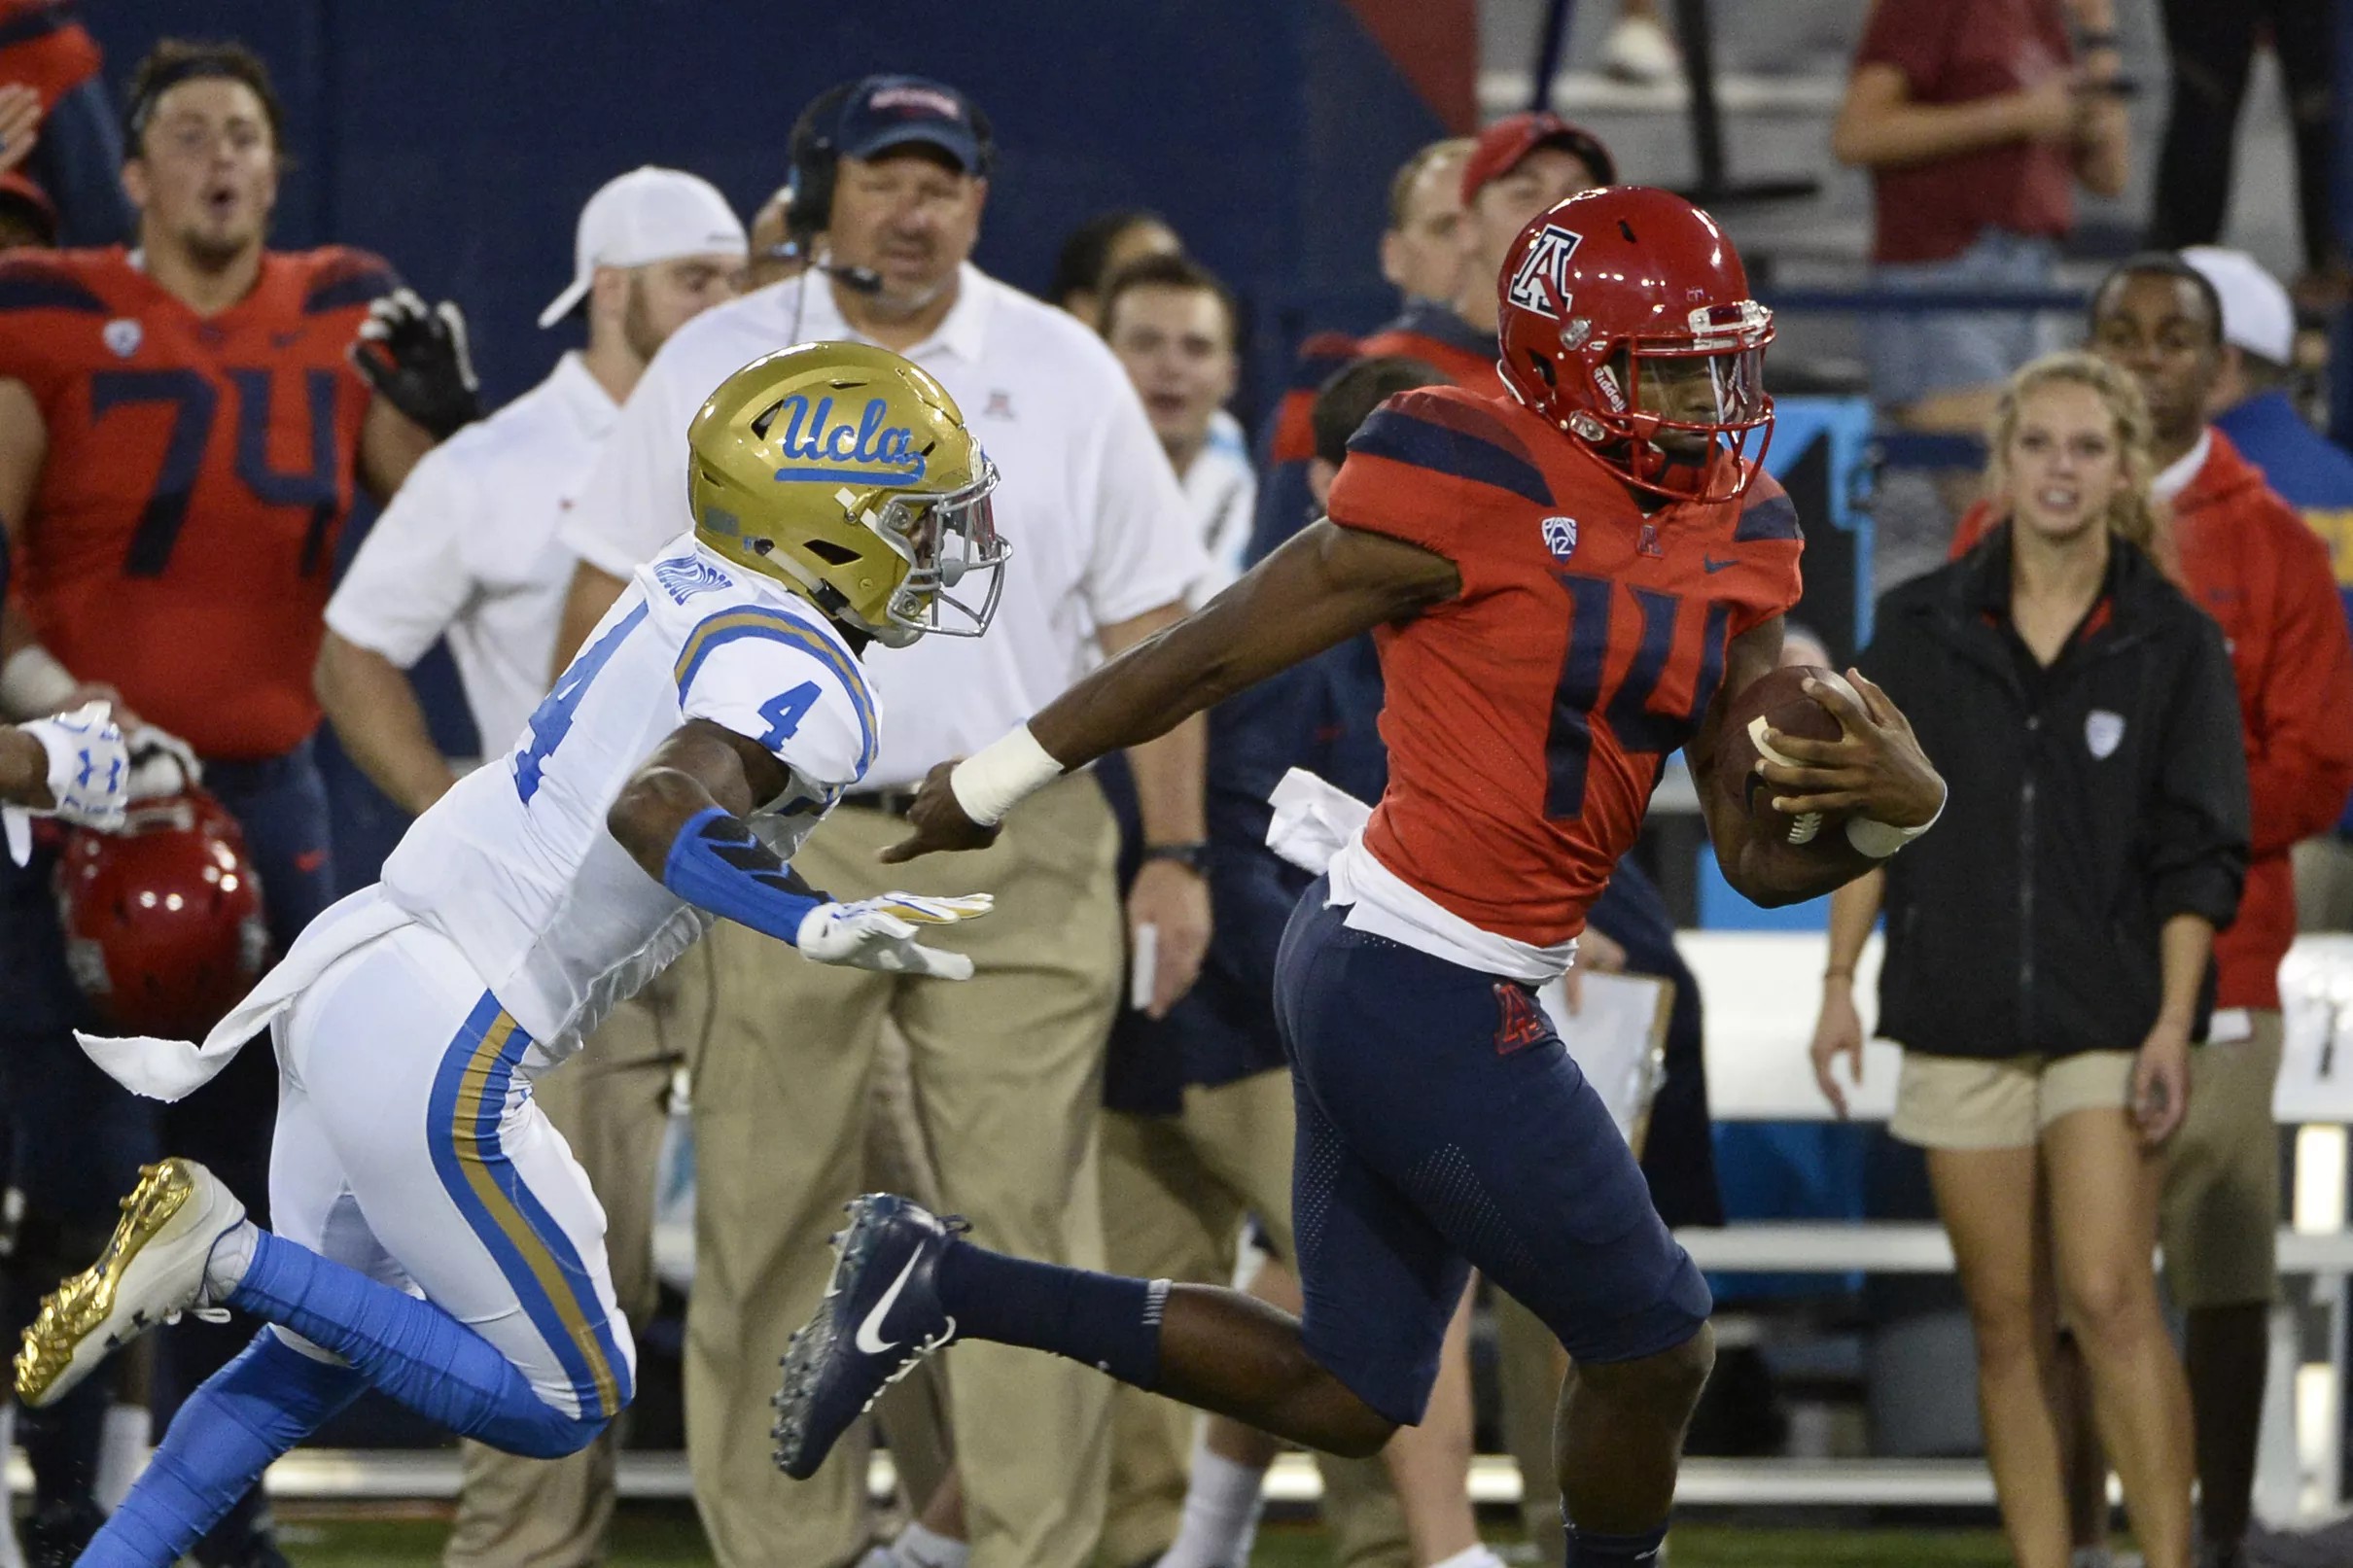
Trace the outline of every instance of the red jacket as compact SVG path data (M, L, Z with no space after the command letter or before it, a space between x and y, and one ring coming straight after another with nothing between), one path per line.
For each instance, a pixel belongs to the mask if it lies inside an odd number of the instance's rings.
M2231 657L2240 706L2252 808L2251 857L2237 921L2215 940L2220 1007L2278 1009L2277 970L2297 931L2290 849L2297 841L2331 829L2353 790L2353 648L2327 547L2219 430L2210 430L2210 454L2172 505L2172 539L2184 586L2222 627ZM1951 553L1966 553L1996 521L1982 501L1960 521Z

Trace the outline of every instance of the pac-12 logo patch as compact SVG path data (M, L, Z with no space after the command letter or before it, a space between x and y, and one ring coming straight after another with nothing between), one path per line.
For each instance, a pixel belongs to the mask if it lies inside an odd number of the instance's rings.
M2120 746L2125 730L2125 721L2122 714L2106 710L2094 710L2087 714L2085 730L2088 749L2094 759L2104 760L2112 755Z
M143 340L143 326L135 318L122 317L109 320L102 329L101 337L105 346L121 358L128 358L136 352Z
M1541 524L1542 536L1546 548L1555 558L1566 560L1574 553L1578 540L1578 523L1573 517L1557 515L1544 518Z
M1567 262L1582 240L1582 235L1549 223L1537 233L1507 287L1507 296L1513 304L1558 320L1569 306L1569 296L1565 275Z

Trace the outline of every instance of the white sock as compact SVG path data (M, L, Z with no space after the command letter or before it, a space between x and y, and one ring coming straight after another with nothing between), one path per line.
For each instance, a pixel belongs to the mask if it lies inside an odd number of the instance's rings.
M893 1543L890 1559L895 1568L966 1568L970 1552L969 1545L935 1532L917 1521L908 1523Z
M241 1281L250 1266L258 1244L259 1228L247 1218L216 1239L206 1261L204 1293L206 1305L222 1305Z
M1506 1568L1504 1562L1492 1549L1482 1544L1467 1549L1432 1566L1432 1568Z
M1206 1446L1206 1435L1197 1431L1178 1538L1155 1568L1230 1568L1248 1560L1263 1505L1262 1492L1265 1472L1214 1453Z
M2071 1568L2111 1568L2112 1556L2109 1547L2102 1546L2074 1549L2071 1559Z

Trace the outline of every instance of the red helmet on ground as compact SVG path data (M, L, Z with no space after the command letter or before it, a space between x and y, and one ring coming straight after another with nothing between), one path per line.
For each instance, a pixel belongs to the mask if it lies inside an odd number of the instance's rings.
M260 889L237 823L210 794L193 786L181 793L133 804L121 831L70 831L54 876L70 968L81 988L111 1026L129 1033L198 1040L246 994L263 970L269 947Z
M1500 365L1505 382L1523 402L1578 441L1632 484L1678 499L1729 500L1739 495L1770 438L1774 406L1761 382L1764 348L1774 339L1773 312L1751 297L1744 270L1733 244L1709 215L1668 191L1619 185L1581 192L1532 219L1514 243L1498 275Z

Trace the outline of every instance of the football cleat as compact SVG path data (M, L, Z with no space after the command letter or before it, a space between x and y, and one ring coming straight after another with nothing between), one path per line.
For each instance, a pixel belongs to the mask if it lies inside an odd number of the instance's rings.
M850 1224L831 1238L838 1257L824 1299L811 1322L794 1333L781 1364L784 1376L773 1403L777 1411L775 1462L788 1476L806 1480L815 1473L844 1432L893 1384L956 1337L957 1324L937 1301L935 1270L949 1240L970 1228L962 1218L936 1216L910 1201L890 1195L865 1195L849 1202Z
M245 1219L244 1207L205 1167L175 1157L142 1167L140 1182L122 1202L123 1216L97 1261L44 1299L34 1323L24 1331L14 1368L17 1397L27 1407L43 1408L63 1397L115 1350L158 1324L176 1320L183 1312L228 1317L204 1299L206 1266L216 1241Z

